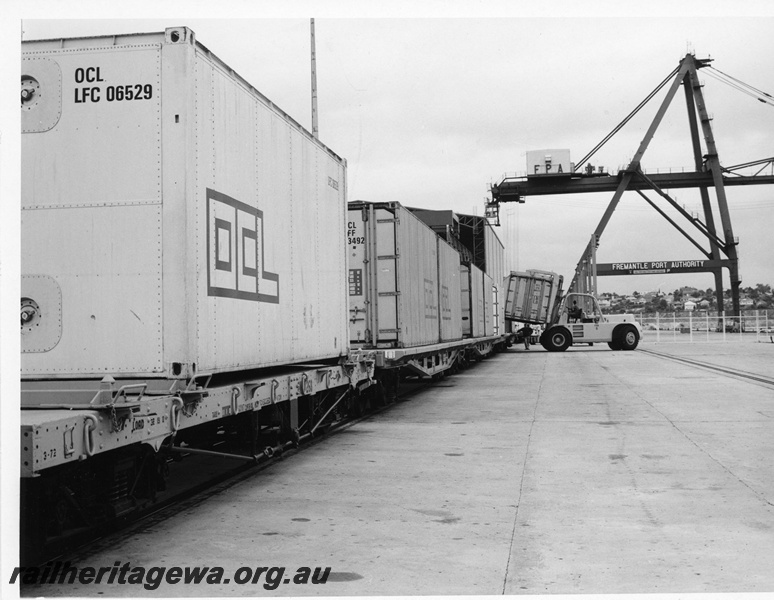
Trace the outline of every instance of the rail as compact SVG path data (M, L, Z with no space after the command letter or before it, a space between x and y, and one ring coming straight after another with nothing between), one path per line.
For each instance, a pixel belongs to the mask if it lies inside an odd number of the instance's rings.
M774 388L774 377L770 377L747 371L718 365L684 357L680 357L650 349L639 348L638 351L667 360L677 362L698 368L707 370L734 378L748 380L765 386Z

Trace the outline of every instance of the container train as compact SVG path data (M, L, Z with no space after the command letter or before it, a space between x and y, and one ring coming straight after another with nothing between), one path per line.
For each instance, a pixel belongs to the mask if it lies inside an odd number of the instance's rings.
M158 33L22 42L22 135L21 430L22 554L33 558L72 533L136 511L157 501L164 491L171 457L198 451L253 458L275 454L324 429L333 420L394 400L401 377L438 377L500 349L510 341L503 316L504 247L483 218L409 208L399 203L347 202L346 163L196 40L192 30L181 26Z

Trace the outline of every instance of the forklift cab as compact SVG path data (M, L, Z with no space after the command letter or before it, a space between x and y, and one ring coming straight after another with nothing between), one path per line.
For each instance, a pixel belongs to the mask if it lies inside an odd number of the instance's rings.
M599 323L602 317L601 311L595 297L589 294L573 293L569 293L565 298L560 317L560 322L569 324L578 323Z

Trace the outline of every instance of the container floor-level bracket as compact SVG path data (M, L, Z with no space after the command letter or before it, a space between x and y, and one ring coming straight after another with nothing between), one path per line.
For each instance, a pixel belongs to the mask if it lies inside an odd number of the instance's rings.
M155 451L179 431L217 421L223 418L314 395L334 388L353 387L373 380L375 356L368 352L363 352L342 365L297 365L292 369L256 378L252 377L226 385L215 385L198 395L189 389L195 401L184 400L178 393L162 392L160 388L169 385L168 381L150 382L148 389L142 388L142 399L138 400L140 390L127 390L122 403L102 405L89 404L99 389L100 381L22 382L23 409L20 416L21 442L21 478L36 477L49 469L136 444L148 445Z

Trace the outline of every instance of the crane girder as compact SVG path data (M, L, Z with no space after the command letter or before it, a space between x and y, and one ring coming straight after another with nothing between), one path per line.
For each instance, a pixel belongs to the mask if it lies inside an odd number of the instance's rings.
M582 162L592 155L663 87L672 79L664 99L629 165L614 175L597 171L589 164L584 173L576 170L560 174L536 174L518 178L506 177L500 183L491 185L491 198L486 205L486 216L499 220L499 204L503 202L522 202L529 196L600 192L613 192L613 196L579 261L569 291L596 293L596 251L600 238L625 191L635 191L663 217L694 244L707 258L715 277L718 306L723 307L722 268L729 268L733 314L739 315L739 287L741 282L736 246L738 242L733 233L725 191L726 187L749 185L774 184L774 175L762 175L763 170L774 164L774 157L726 168L721 167L711 125L712 118L707 111L697 70L708 65L711 59L697 59L691 54L687 54L676 69L610 134ZM694 171L645 174L641 168L641 161L667 110L682 85L685 93L694 163ZM705 249L651 200L645 195L644 191L655 191L696 227L709 244L709 251ZM694 188L700 189L705 222L687 213L663 190ZM762 165L755 175L739 175L737 169L757 165ZM715 224L714 209L718 212L721 222L720 232ZM714 188L716 198L714 206L707 191Z
M524 198L533 196L604 192L614 192L618 187L625 171L621 170L618 175L593 175L569 174L565 176L557 175L542 175L505 179L500 183L491 185L492 200L498 202L521 202ZM713 174L706 172L679 172L675 173L665 173L647 174L648 178L661 189L678 189L708 187L714 187ZM751 185L774 184L774 175L757 175L753 176L722 177L724 187ZM626 190L646 190L652 188L647 182L633 177Z

